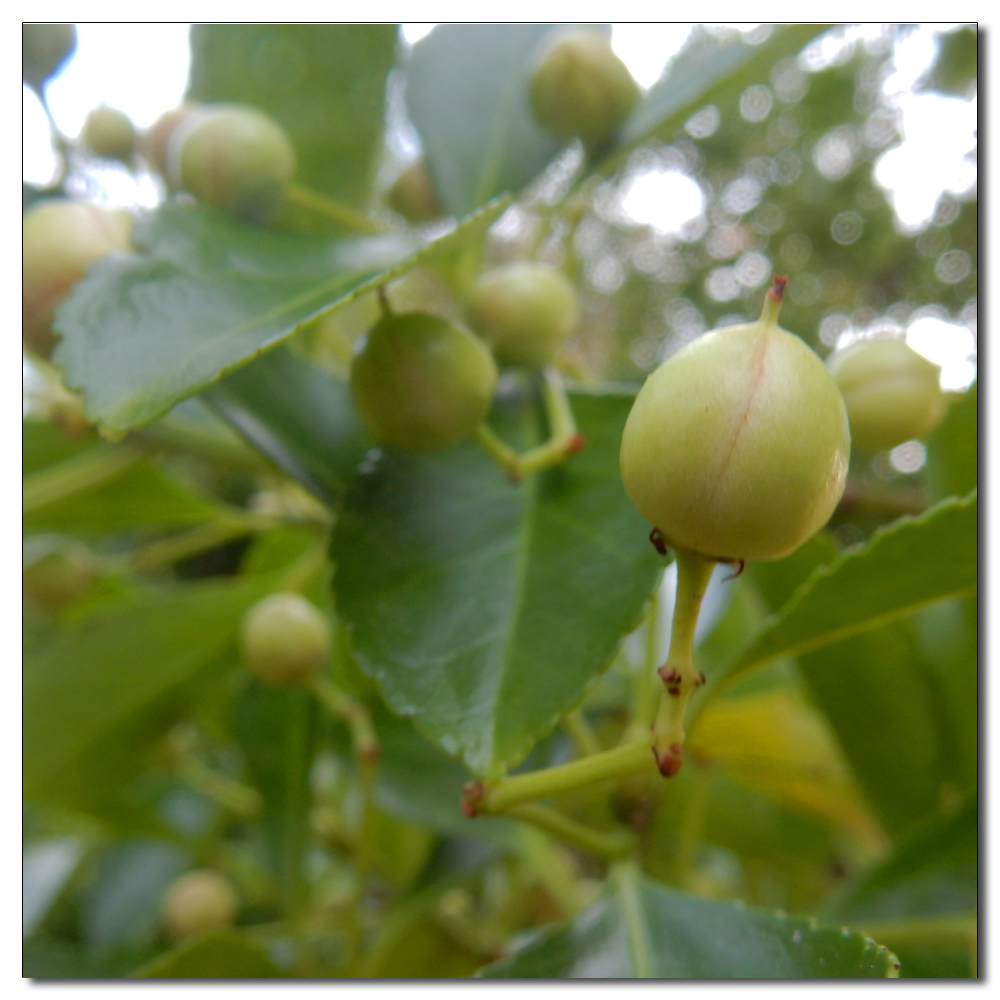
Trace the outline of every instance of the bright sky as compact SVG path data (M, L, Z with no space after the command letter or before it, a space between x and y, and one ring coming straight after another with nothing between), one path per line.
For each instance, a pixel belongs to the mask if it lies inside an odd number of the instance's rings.
M943 190L961 195L976 184L976 161L972 153L976 145L977 102L930 93L914 94L911 86L933 61L940 26L918 26L895 48L893 73L884 83L885 93L902 118L903 141L890 147L876 163L875 179L887 191L902 230L921 228L931 216ZM179 104L186 82L189 56L186 24L78 24L78 50L64 72L48 85L48 98L53 117L64 134L77 136L90 109L102 103L124 110L140 128L148 126L164 111ZM699 184L678 169L653 169L625 180L621 193L625 217L666 234L675 234L701 214L705 199ZM943 366L942 381L947 388L964 388L975 374L975 318L961 327L932 315L920 317L907 332L908 342ZM644 88L657 81L667 60L684 44L692 24L613 24L612 45ZM49 140L48 124L37 98L24 87L24 179L44 184L55 174L55 160ZM98 168L103 199L125 203L155 205L159 194L149 177L138 184L126 171L110 166ZM813 69L837 59L843 48L828 41L810 65ZM403 24L403 38L412 45L432 29L433 24ZM847 39L871 37L879 26L867 25L852 30ZM759 101L740 102L750 120L760 120ZM940 264L956 274L968 263L957 256ZM719 278L745 281L736 268L717 269ZM764 118L776 103L769 91L763 95ZM840 339L856 337L858 331L847 330Z

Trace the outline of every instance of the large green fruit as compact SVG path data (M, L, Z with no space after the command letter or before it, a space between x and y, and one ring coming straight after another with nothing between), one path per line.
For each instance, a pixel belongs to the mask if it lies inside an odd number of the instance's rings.
M95 262L114 252L129 249L132 218L127 212L61 199L52 199L36 204L24 214L22 226L23 241L22 252L22 333L24 342L33 352L48 357L58 338L51 328L55 310L72 288Z
M134 126L130 118L122 111L102 105L92 110L88 115L83 128L82 139L88 150L97 156L126 162L130 161L135 150L136 134Z
M472 322L475 329L490 344L499 363L535 369L548 364L559 346L572 332L578 320L577 294L573 286L559 271L546 265L531 261L519 261L487 271L478 280L471 303Z
M861 342L834 353L826 361L843 396L846 405L854 446L871 454L926 435L936 427L945 414L946 402L940 387L940 369L899 339L880 339Z
M276 593L263 598L245 614L241 628L241 644L244 662L248 669L257 679L269 684L296 684L315 676L323 666L331 646L331 630L326 616L306 599L296 593Z
M719 560L776 559L789 554L827 522L843 491L851 441L844 404L833 378L818 356L799 338L779 328L776 321L780 293L770 291L762 319L755 323L713 330L688 345L653 372L640 391L625 426L621 450L621 470L626 491L638 509L668 544Z
M41 90L43 84L54 75L75 50L77 43L77 32L74 24L58 23L22 23L22 79L37 91Z
M291 142L280 125L263 112L251 107L224 104L206 106L185 117L170 137L167 154L168 181L177 188L188 191L197 199L255 222L266 222L280 205L285 189L295 175L296 159Z
M410 451L434 451L452 446L467 438L489 412L498 376L496 365L486 345L466 329L443 318L420 312L384 316L369 332L360 351L353 357L350 380L352 395L362 419L380 443Z
M230 883L217 871L210 869L199 869L180 876L169 886L162 905L163 920L168 936L177 940L193 935L223 928L232 924L238 910L238 898Z
M614 139L640 98L640 90L626 66L614 52L607 38L601 33L592 29L568 29L556 33L547 41L535 59L530 85L530 97L532 108L539 122L560 139L580 138L589 150L597 149Z

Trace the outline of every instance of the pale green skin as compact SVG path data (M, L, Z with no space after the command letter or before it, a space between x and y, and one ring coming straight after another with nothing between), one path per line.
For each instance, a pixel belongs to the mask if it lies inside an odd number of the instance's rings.
M659 530L668 544L723 561L778 559L792 552L827 522L843 492L851 447L846 411L835 383L819 357L800 339L772 324L761 322L712 331L687 346L653 372L640 391L625 426L621 450L621 469L625 490L642 515Z
M24 213L22 225L22 335L25 344L36 353L48 357L58 338L51 328L55 310L94 263L112 253L130 248L131 216L126 211L62 199L50 199L37 204Z
M87 148L97 156L126 162L130 161L135 151L136 141L136 132L130 117L120 110L105 106L101 106L92 110L88 115L83 128L82 137Z
M946 401L940 386L940 368L910 348L903 340L881 339L858 343L830 356L826 361L845 401L854 445L864 452L873 453L926 435L936 427L946 413Z
M390 207L412 223L428 222L440 218L443 212L427 168L425 161L421 159L409 165L399 176L390 190L388 200Z
M281 202L284 190L295 174L296 160L292 144L281 126L267 115L253 108L236 105L209 105L183 119L168 141L167 160L169 180L202 202L216 206L252 221L265 221L271 217Z
M164 922L169 936L175 939L182 939L190 935L223 928L232 924L238 911L238 900L234 889L222 875L210 869L201 869L183 874L171 884L164 899L162 910Z
M537 120L557 137L566 140L579 137L589 149L597 148L613 139L638 102L641 95L637 84L604 35L591 29L570 29L558 33L547 41L536 59L530 83L530 102Z
M323 613L299 594L279 593L266 596L248 611L241 624L241 647L245 665L257 679L269 684L289 685L306 681L318 673L329 653L331 642L330 626Z
M577 323L579 312L576 292L571 282L558 271L546 265L530 261L518 261L488 271L479 278L471 301L471 320L475 329L491 346L499 364L536 369L548 364L558 348L572 332Z
M415 312L383 317L368 334L360 352L353 358L350 381L353 398L364 423L380 443L408 451L429 452L451 447L467 438L490 411L498 375L496 365L487 347L469 331L445 319L425 313Z

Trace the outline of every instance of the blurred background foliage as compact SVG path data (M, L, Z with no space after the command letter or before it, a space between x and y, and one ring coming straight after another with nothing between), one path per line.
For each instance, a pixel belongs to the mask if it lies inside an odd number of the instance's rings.
M337 684L371 705L384 756L371 792L353 762L348 731L300 692L266 690L241 672L233 635L242 612L292 574L332 617L325 546L332 515L319 501L342 489L363 448L316 486L320 447L288 414L347 370L352 345L377 314L372 295L305 329L270 361L297 391L267 396L250 367L199 398L114 446L99 439L44 360L25 360L25 536L62 532L88 542L106 567L85 597L57 615L25 602L24 975L33 977L466 976L507 954L519 934L600 911L606 865L529 827L496 817L467 822L457 809L466 770L384 706L342 635L331 666ZM900 213L883 164L906 136L903 95L940 94L968 104L977 98L977 31L965 25L919 29L934 52L915 81L895 83L915 26L836 27L766 65L738 67L703 105L593 164L573 145L558 154L492 227L483 254L486 264L532 255L564 268L580 292L584 318L560 365L583 384L638 383L660 362L709 328L754 319L773 272L791 276L781 322L822 354L866 336L902 335L942 366L942 386L954 395L947 419L930 438L875 455L853 455L848 490L828 529L786 561L754 566L734 585L713 584L703 615L699 655L707 674L722 667L815 570L865 542L877 528L977 487L977 199L974 147L949 151L969 168L926 212ZM899 952L904 975L968 976L976 939L977 605L969 596L940 601L911 615L797 657L783 656L721 696L692 729L691 762L675 780L627 779L610 796L578 793L559 800L564 814L603 829L622 822L635 832L645 875L691 894L849 923ZM411 231L387 203L389 186L424 144L407 111L407 70L419 50L392 26L327 26L355 61L332 63L304 29L276 26L194 26L188 97L253 102L283 120L298 148L302 181L364 213L391 234ZM178 946L164 938L159 907L176 875L205 865L225 872L241 898L239 929ZM56 193L134 208L159 204L167 193L153 172L92 160L59 135L69 167L24 181L24 205ZM588 692L579 712L601 746L614 745L628 721L629 685L648 648L664 648L672 578L668 570L659 607ZM453 313L460 265L447 258L410 271L393 288L394 304ZM542 941L528 975L573 975L589 949L619 948L575 933ZM539 742L524 765L537 768L570 759L582 731L571 721ZM695 25L687 51L712 53L733 31ZM270 457L292 455L311 494L247 445L234 426ZM287 436L266 447L250 428L257 417ZM649 912L675 905L645 884ZM772 28L745 36L766 52ZM103 688L74 682L100 668ZM293 215L281 221L288 229L316 228ZM431 238L449 229L439 221L419 230Z

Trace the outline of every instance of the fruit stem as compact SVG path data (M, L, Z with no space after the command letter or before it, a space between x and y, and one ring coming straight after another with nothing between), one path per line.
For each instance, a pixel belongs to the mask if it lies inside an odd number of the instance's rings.
M561 721L563 729L573 743L578 759L601 752L600 745L582 710L578 708L565 714Z
M489 783L473 782L466 786L463 801L463 810L469 817L481 813L501 813L523 802L532 801L575 790L603 781L624 777L647 770L650 766L650 749L647 739L590 755L566 764L501 779Z
M313 693L327 711L336 718L344 722L350 728L354 751L363 770L373 767L380 757L380 748L372 725L369 711L364 705L341 690L325 677L316 677L308 684Z
M523 803L506 810L505 815L516 820L533 825L559 839L603 858L619 857L631 853L635 847L635 837L629 832L624 830L607 832L596 830L578 822L549 807L535 803Z
M773 279L773 283L766 294L761 316L761 323L768 326L776 326L783 299L784 293L787 283L787 279L776 275Z
M646 918L641 897L641 871L634 860L618 861L613 867L611 873L611 880L614 885L618 904L624 918L629 953L634 978L645 979L652 977L652 950L648 922Z
M681 767L684 741L684 718L690 694L705 681L694 667L693 654L695 632L700 606L716 563L696 553L677 548L676 561L678 569L677 596L674 611L670 647L666 663L658 671L664 685L659 708L653 727L653 753L660 771L666 778L675 775Z
M289 183L284 191L284 199L287 204L298 207L337 225L355 232L369 234L379 233L379 229L367 216L299 184Z
M476 441L503 470L512 481L516 482L520 481L519 460L517 453L498 437L486 423L482 422L475 429L473 435Z

